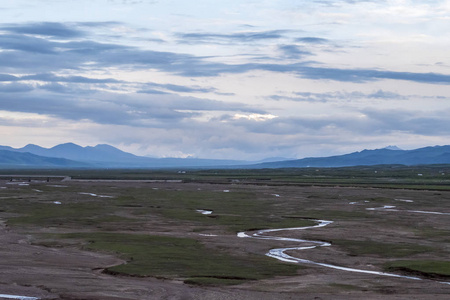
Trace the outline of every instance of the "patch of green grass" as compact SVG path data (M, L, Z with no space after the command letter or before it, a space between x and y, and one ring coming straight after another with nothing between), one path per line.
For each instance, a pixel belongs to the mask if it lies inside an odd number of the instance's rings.
M334 220L332 221L344 220L367 219L373 218L373 216L365 211L353 211L335 210L331 210L316 208L318 209L311 209L305 210L304 214L310 218L317 219Z
M450 261L423 260L400 260L386 263L384 268L388 271L401 271L414 274L418 274L427 277L443 277L450 278Z
M128 263L108 268L107 272L114 274L124 274L136 276L148 276L168 278L187 278L189 282L199 284L234 284L276 276L294 275L300 266L289 264L284 264L264 256L249 255L243 256L232 256L212 249L208 249L195 239L160 236L153 236L138 234L127 234L99 232L95 233L84 233L62 234L61 238L72 239L82 239L88 242L85 249L114 253L126 259Z
M374 255L382 257L394 258L401 257L405 257L421 253L429 252L434 250L434 248L426 246L414 244L410 244L400 243L402 244L383 243L372 241L338 240L333 240L332 243L346 250L349 254L353 256L366 255Z
M351 291L360 290L360 287L352 285L346 284L334 283L330 283L329 286L335 289L346 290Z
M279 216L285 214L285 206L273 207L274 201L261 198L257 193L249 191L232 191L225 193L222 191L185 191L163 190L153 190L146 188L141 189L136 189L127 191L127 195L116 198L116 205L121 209L126 209L132 214L138 217L143 217L147 214L157 214L167 219L193 223L200 227L217 226L222 226L233 232L242 231L251 229L295 227L306 226L314 224L312 221ZM198 209L205 209L214 211L211 215L203 215L197 212Z
M443 239L446 243L450 242L450 231L448 230L441 229L437 229L433 227L425 226L418 228L414 228L414 231L416 234L426 238L443 238Z
M119 222L125 222L136 221L134 220L114 215L112 209L104 205L101 202L97 203L92 202L84 203L71 203L59 205L51 203L27 202L22 202L9 209L13 212L22 214L22 216L15 217L8 220L8 225L30 225L43 227L52 226L72 225L95 226L99 226L104 223Z

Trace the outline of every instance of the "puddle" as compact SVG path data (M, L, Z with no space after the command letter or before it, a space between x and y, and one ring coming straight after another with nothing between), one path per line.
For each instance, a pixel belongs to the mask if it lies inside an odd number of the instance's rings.
M391 206L387 205L382 207L376 208L366 208L366 210L375 211L382 211L401 212L418 213L425 214L446 215L450 215L450 213L439 212L431 211L412 210L404 210L392 209L396 207L397 206Z
M393 209L397 206L384 205L386 206L375 208L366 208L366 210L375 211L375 210L378 211L400 211L397 209Z
M114 196L103 195L99 195L94 193L80 192L77 194L84 195L88 195L93 197L106 198L114 198Z
M77 194L84 195L89 195L95 197L97 197L97 194L92 193L80 192Z
M409 203L413 203L414 201L413 200L403 199L393 199L396 201L405 202Z
M431 211L427 211L411 210L407 210L407 212L417 213L428 214L445 215L450 215L450 213L437 212Z
M37 300L41 298L34 297L22 296L12 295L4 294L0 294L0 298L8 299L12 299L27 300Z
M213 212L212 210L208 210L198 209L195 211L204 215L209 215L213 213Z

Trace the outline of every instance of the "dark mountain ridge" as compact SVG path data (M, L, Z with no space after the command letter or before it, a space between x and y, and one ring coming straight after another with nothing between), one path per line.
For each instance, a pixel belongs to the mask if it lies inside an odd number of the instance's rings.
M33 168L37 167L56 168L88 168L93 166L86 163L74 161L62 158L47 157L41 156L26 152L24 153L19 153L15 151L4 150L0 150L0 168Z
M392 150L387 148L371 150L364 150L342 155L326 157L313 157L294 160L290 160L279 162L264 163L255 165L258 168L274 168L297 167L301 168L306 167L332 167L363 166L389 164L412 165L441 164L450 164L450 146L439 146L427 147L411 150Z
M81 163L84 167L93 168L163 168L190 167L194 168L199 167L217 167L235 165L248 164L249 162L234 160L201 159L193 158L155 158L139 156L122 151L110 145L102 144L93 147L91 146L84 147L71 143L65 143L49 148L45 148L31 144L26 145L25 147L16 149L8 146L0 146L0 150L3 150L18 153L28 153L39 156L49 158L57 158L69 160L74 162L73 166L78 167ZM45 160L38 160L30 161L30 166L35 167L41 166L46 167ZM67 162L61 167L71 167ZM4 162L0 155L0 165ZM5 163L11 159L5 159Z
M408 165L450 164L450 146L440 146L426 147L413 150L402 150L394 146L390 146L382 149L364 150L347 154L327 157L313 157L291 160L269 161L253 162L233 160L223 160L188 158L154 158L138 156L120 150L112 146L103 144L92 147L92 146L83 147L72 143L66 143L49 148L45 148L31 144L17 149L7 146L0 146L0 167L4 168L9 167L54 168L96 168L100 169L111 168L145 168L149 169L174 168L245 168L249 169L274 168L336 167L363 166L389 164Z

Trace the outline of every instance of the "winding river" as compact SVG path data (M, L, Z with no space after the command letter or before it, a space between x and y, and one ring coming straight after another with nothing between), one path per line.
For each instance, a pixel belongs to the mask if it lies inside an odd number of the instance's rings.
M303 230L315 228L324 227L333 223L333 221L319 220L314 221L318 223L313 226L278 229L274 229L260 230L250 235L244 232L239 232L237 237L244 238L252 238L269 240L286 241L304 244L306 244L305 246L301 246L284 248L279 248L271 249L266 255L284 262L298 263L311 264L320 266L344 271L377 275L418 280L423 280L422 278L411 276L407 276L390 273L358 269L345 267L329 264L317 262L292 256L286 253L288 251L312 249L319 247L328 247L332 245L326 242L320 241L306 240L294 238L278 237L267 235L269 233L282 231ZM439 282L445 284L450 284L450 282Z

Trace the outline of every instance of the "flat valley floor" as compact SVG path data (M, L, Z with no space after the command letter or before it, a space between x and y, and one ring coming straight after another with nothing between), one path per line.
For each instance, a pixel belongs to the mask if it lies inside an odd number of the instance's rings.
M38 182L0 181L0 294L50 299L122 300L129 299L348 299L448 299L450 292L448 269L450 258L450 192L444 191L348 187L257 185L233 183L225 184L141 181L70 181L60 182ZM351 272L307 263L295 264L264 256L272 248L313 246L310 241L328 242L331 246L289 251L289 255L315 262L350 268L417 277L421 280ZM240 231L250 235L258 229L312 226L316 220L334 221L328 226L310 229L272 232L271 236L306 240L302 246L299 242L237 237ZM406 267L413 262L444 266L443 271L415 271ZM163 238L165 243L158 253L152 241L160 243ZM149 251L138 250L137 237ZM168 253L172 242L173 257ZM178 245L178 240L189 246ZM199 258L194 255L201 250Z

